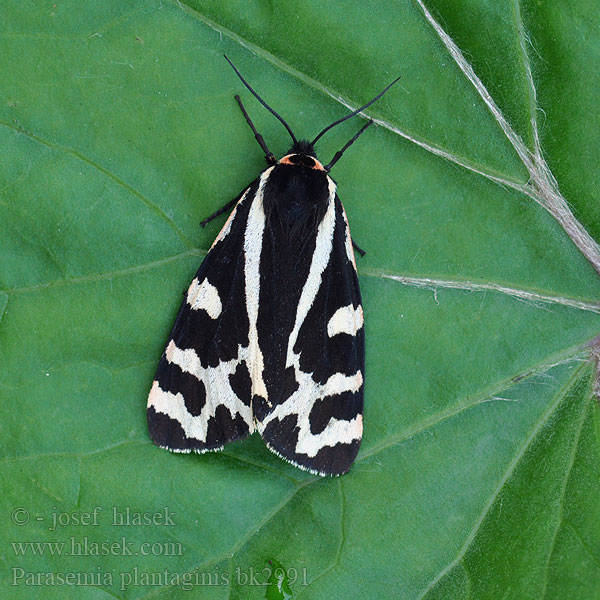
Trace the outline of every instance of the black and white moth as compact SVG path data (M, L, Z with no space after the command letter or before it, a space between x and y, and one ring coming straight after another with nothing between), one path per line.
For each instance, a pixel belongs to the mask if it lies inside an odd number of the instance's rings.
M250 87L233 64L227 59L246 87L285 126L293 141L292 149L277 161L250 119L240 99L235 97L265 156L268 166L239 196L201 224L234 207L188 289L159 364L148 400L147 415L150 435L158 446L176 452L202 452L221 450L225 444L258 431L270 450L298 467L324 476L347 473L358 452L363 430L364 344L363 311L348 221L329 170L372 121L368 122L325 166L317 159L314 146L324 133L368 107L386 92L395 81L364 106L329 125L311 141L298 141L287 123Z

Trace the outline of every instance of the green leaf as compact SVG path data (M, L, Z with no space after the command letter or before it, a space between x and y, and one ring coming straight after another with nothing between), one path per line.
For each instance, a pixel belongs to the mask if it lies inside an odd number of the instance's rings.
M294 597L290 585L290 572L275 559L267 561L269 575L267 581L267 587L265 596L267 600L288 600Z
M324 2L107 1L100 3L4 3L0 25L2 90L0 94L0 386L2 418L1 578L2 598L362 598L451 599L600 598L600 522L596 505L600 473L600 413L593 394L600 327L599 175L595 167L600 129L598 87L594 82L600 59L595 4L472 1ZM223 59L224 52L299 136L308 137L369 99L399 74L403 80L367 112L381 125L366 132L333 169L357 241L368 253L359 263L367 337L365 437L351 473L336 479L313 477L278 459L255 436L209 456L174 455L151 445L146 429L144 405L157 361L185 289L222 223L200 229L198 222L239 193L264 166L263 156L232 97L239 92L272 151L280 157L290 144L282 126L251 98ZM329 132L317 146L326 161L361 127L356 118Z

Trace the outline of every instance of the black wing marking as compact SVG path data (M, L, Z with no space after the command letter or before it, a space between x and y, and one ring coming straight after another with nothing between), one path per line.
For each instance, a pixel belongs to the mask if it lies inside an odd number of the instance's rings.
M257 428L270 449L296 466L320 474L338 475L347 472L356 456L362 437L362 420L364 365L364 335L361 299L349 228L343 207L335 192L335 184L330 180L330 195L327 209L319 225L311 251L311 263L297 304L288 309L295 312L286 350L286 370L280 373L277 396L270 393L271 405L260 412L254 407Z
M147 416L150 435L157 445L176 452L202 452L221 449L225 443L245 437L254 431L251 403L251 378L248 366L249 326L245 302L244 241L249 211L259 186L257 179L243 194L206 256L188 290L173 327L165 350L161 358L148 400Z

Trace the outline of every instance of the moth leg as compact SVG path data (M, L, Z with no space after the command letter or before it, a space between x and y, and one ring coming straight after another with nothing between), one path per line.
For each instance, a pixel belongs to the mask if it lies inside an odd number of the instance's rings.
M211 215L202 221L200 224L203 228L210 222L222 214L228 211L238 202L239 198L235 198Z
M354 241L352 241L352 245L355 250L359 253L361 257L364 257L366 253L366 252L359 247Z
M268 148L264 139L261 134L257 131L246 110L238 94L234 97L238 103L243 114L248 124L252 130L258 143L265 154L265 158L268 165L272 165L276 164L277 160L273 154Z

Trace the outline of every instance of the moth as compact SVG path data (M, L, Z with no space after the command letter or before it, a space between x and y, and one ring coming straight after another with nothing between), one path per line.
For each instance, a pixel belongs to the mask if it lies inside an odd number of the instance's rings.
M265 154L267 167L240 195L202 222L202 226L233 208L188 289L162 355L148 399L147 414L150 437L158 446L176 452L203 452L220 450L227 444L258 431L269 449L293 465L319 475L338 475L347 472L357 455L363 432L364 346L363 312L353 249L365 254L351 239L347 217L329 172L349 146L373 123L369 120L325 166L317 158L314 145L330 129L360 113L382 96L398 79L363 106L325 127L312 141L298 140L285 120L258 95L232 63L225 57L248 91L284 125L294 144L280 160L272 154L251 120L239 96L235 96L244 117Z

